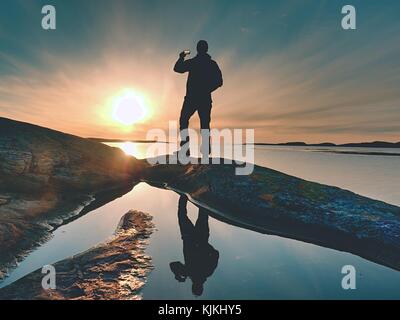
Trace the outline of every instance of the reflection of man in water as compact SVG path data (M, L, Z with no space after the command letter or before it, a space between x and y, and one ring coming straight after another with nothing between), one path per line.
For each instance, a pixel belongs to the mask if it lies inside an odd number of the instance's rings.
M178 218L183 244L183 252L185 264L178 262L174 262L170 263L170 267L176 278L179 282L184 282L188 276L192 281L192 291L194 295L199 296L203 294L203 286L206 281L213 273L217 266L219 257L219 252L212 247L208 242L209 236L209 232L208 215L204 209L199 208L198 218L194 226L187 215L187 202L188 200L186 196L181 196L179 200L178 213Z

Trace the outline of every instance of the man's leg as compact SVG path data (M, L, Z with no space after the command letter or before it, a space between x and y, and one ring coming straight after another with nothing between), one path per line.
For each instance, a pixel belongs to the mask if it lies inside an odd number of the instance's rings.
M209 216L206 210L202 208L199 208L198 217L195 226L197 240L200 242L208 243L209 235L210 235L209 222Z
M212 103L210 102L201 106L198 110L198 112L200 119L202 137L202 141L201 152L203 156L207 156L212 153L211 152L210 130L211 115Z
M189 121L192 115L195 113L196 109L194 105L189 99L185 98L183 106L181 112L179 121L180 127L180 134L181 138L180 145L181 147L185 145L187 143L189 143L189 138L188 133L184 134L182 131L188 129L189 125ZM190 150L189 153L190 155Z
M188 200L186 196L185 195L181 195L179 200L178 207L178 221L181 233L181 236L184 241L193 238L194 231L195 229L193 224L187 215L187 204Z

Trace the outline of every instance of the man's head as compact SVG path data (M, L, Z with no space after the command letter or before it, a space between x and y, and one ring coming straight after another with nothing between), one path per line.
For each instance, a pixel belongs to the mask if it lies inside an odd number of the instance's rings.
M203 40L200 40L197 44L197 50L198 54L206 54L208 51L208 45L207 41Z

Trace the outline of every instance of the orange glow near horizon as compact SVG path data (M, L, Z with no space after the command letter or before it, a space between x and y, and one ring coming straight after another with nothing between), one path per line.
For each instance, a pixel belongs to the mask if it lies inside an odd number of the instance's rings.
M110 53L106 57L99 57L92 61L67 62L54 58L58 69L45 73L40 69L26 69L21 77L8 76L0 77L0 94L7 93L0 102L0 116L35 124L84 137L93 137L124 140L145 139L149 130L157 128L168 131L168 121L178 121L185 90L186 77L177 75L171 71L172 58L168 56L157 56L158 63L154 64L155 57L150 54L144 61ZM277 143L291 141L304 141L308 143L330 142L337 143L384 140L398 142L397 125L391 120L396 118L396 111L388 101L386 113L374 106L382 99L396 100L397 88L388 87L376 92L376 85L368 83L350 92L335 93L319 87L313 81L300 87L290 71L297 66L288 56L285 70L271 68L274 64L274 57L267 57L262 60L248 61L243 65L234 65L224 53L216 57L227 80L222 88L213 95L212 127L217 129L232 128L255 128L255 141ZM195 115L190 122L190 128L199 128L199 116ZM328 73L323 70L315 74L317 78L329 77ZM99 77L97 66L103 66ZM332 101L336 101L335 108L329 106ZM244 76L255 81L243 81ZM357 112L356 116L350 116L351 112Z

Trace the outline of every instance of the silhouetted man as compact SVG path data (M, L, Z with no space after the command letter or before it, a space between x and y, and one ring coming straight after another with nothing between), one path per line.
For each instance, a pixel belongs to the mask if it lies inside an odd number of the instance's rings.
M197 45L197 56L192 59L184 60L188 53L184 51L180 53L179 58L174 67L174 72L181 73L189 72L187 81L186 94L180 116L181 143L180 144L181 148L189 141L189 137L181 131L189 128L189 120L193 114L197 111L200 118L202 133L208 134L208 150L202 148L202 153L211 153L209 136L212 102L211 93L223 85L222 73L216 62L212 60L208 53L208 43L204 40L200 40ZM205 145L204 136L201 144ZM190 155L189 148L187 154Z
M212 247L208 242L209 236L209 232L208 215L204 209L199 208L198 218L194 226L187 215L187 196L181 196L179 200L178 213L178 219L181 232L181 236L183 241L183 252L185 264L178 262L174 262L170 263L170 267L176 278L179 282L184 282L188 276L192 281L192 291L194 295L199 296L203 294L203 287L208 277L212 275L218 264L219 252Z

